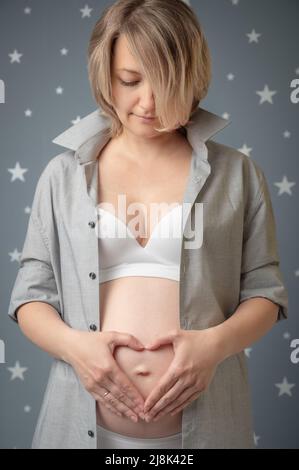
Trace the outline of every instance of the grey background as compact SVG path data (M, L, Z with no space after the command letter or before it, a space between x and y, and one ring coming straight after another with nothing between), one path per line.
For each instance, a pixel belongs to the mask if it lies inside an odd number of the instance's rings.
M221 115L228 113L232 123L214 139L239 149L246 143L252 150L250 155L261 167L267 178L276 219L282 273L289 293L289 319L278 324L264 337L253 345L248 357L254 416L254 427L257 448L299 448L299 403L298 399L299 379L299 364L293 364L290 359L292 339L299 338L298 303L299 266L298 251L298 138L299 106L290 102L290 81L299 77L298 32L299 4L298 0L240 0L237 6L229 0L200 0L190 2L196 12L207 38L213 60L213 79L207 98L201 103L202 107ZM48 161L63 150L51 142L54 137L70 126L77 116L83 117L96 109L90 90L87 73L87 45L93 27L104 7L114 2L91 0L0 0L0 79L4 80L6 88L6 103L0 104L1 252L0 338L5 342L5 363L0 365L0 448L29 448L47 380L51 358L25 338L17 326L7 315L10 294L18 269L18 261L12 262L9 253L22 250L28 219L24 209L31 204L37 180ZM278 188L273 184L282 180L284 174L296 184L292 189L292 195L284 194L278 197ZM266 85L277 92L271 103L259 104L260 99L256 92ZM14 168L17 161L27 170L24 183L19 180L12 182L8 168ZM28 368L24 375L24 381L19 379L11 380L11 372L6 368L15 366L16 361ZM282 382L284 377L294 385L290 395L280 395L276 384ZM262 34L258 44L249 44L247 34L253 29ZM10 63L9 55L16 49L22 54L21 63ZM80 11L86 4L93 9L90 18L82 18ZM59 85L65 89L62 95L56 95L55 90ZM61 56L60 51L65 46L69 51L67 56ZM32 109L32 117L25 117L25 109ZM31 15L23 14L26 7L32 8ZM231 82L227 78L229 72L236 76ZM288 129L291 138L284 138L283 133ZM25 406L30 406L30 412L25 412Z

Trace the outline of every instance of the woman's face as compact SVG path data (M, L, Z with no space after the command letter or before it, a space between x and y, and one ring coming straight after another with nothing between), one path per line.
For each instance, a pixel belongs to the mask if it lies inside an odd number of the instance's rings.
M157 134L158 132L153 129L158 126L159 122L155 114L155 106L153 94L148 82L141 74L138 65L129 51L125 36L121 35L116 42L114 55L112 63L112 90L114 102L114 107L117 114L124 127L136 134L141 135ZM146 120L139 117L154 117L154 119ZM130 72L122 69L132 70Z

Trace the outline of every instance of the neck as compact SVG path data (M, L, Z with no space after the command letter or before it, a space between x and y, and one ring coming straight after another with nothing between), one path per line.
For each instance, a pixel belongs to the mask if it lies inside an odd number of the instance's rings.
M121 152L122 156L137 164L150 163L162 158L166 155L171 155L177 151L179 145L185 138L182 133L183 132L177 130L171 133L157 135L150 137L139 136L125 130L124 130L122 134L114 140Z

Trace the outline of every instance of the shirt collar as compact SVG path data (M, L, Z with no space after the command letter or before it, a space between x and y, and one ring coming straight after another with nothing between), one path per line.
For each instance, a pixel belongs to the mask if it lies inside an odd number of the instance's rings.
M106 132L109 126L110 119L102 115L99 109L83 118L77 123L66 130L53 139L53 143L60 145L74 151L76 159L80 165L95 162L100 151L109 140ZM201 152L206 141L225 127L232 122L200 107L199 106L193 115L191 121L185 128L187 132L186 136L196 155L201 155L201 158L207 159L207 152Z

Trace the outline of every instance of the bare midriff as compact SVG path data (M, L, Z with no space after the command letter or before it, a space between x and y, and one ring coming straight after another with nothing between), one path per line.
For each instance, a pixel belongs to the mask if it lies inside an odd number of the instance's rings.
M104 282L99 285L100 305L100 331L108 330L131 333L145 345L174 329L180 329L179 294L179 281L173 279L146 276L146 272L144 276L130 276L118 278ZM182 204L192 157L192 148L186 139L176 137L173 148L176 148L154 163L145 161L138 166L124 155L122 149L126 148L111 139L99 156L99 182L98 203L109 202L117 209L117 199L120 194L125 194L128 202L141 202L146 206L148 214L151 202L162 202ZM169 344L152 351L138 351L123 346L115 348L114 357L118 365L139 391L145 400L167 370L174 358L173 347ZM169 414L149 423L139 418L137 423L132 422L127 416L118 417L104 405L97 401L97 423L108 430L131 437L148 438L163 437L178 433L182 428L182 410L173 416ZM146 246L151 234L147 233L146 239L138 240L141 246ZM130 221L128 216L123 222L128 225Z
M131 276L105 282L100 285L101 313L101 331L109 330L129 333L133 335L144 344L148 344L155 339L175 328L179 328L178 293L179 282L164 278ZM140 392L145 400L156 385L169 366L174 356L171 343L153 351L144 350L139 352L124 346L116 347L114 357L119 366ZM119 417L113 413L98 401L97 404L97 416L98 424L114 432L133 437L150 438L172 435L181 431L182 411L173 416L169 415L161 418L156 422L147 422L140 419L135 423L125 416Z

